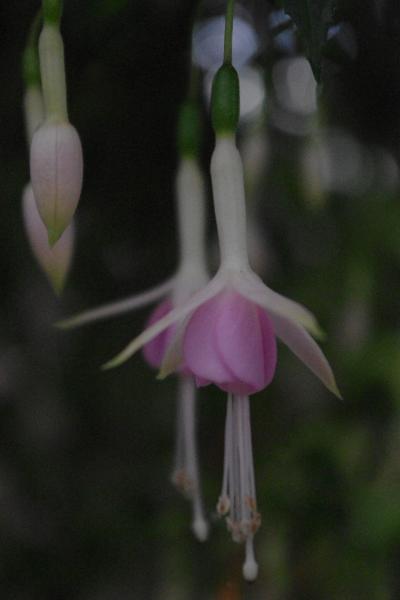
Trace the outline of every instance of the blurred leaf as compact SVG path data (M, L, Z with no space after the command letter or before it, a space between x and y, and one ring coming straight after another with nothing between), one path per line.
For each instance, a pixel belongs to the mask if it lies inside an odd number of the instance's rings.
M283 5L285 10L293 20L297 27L304 45L305 52L311 64L316 80L320 81L322 49L326 41L326 35L328 27L332 21L332 16L334 0L283 0Z

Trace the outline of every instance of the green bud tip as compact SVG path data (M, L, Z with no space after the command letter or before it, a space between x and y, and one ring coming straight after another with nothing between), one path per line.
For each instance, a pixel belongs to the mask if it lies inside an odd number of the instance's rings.
M48 234L48 238L49 246L52 248L57 242L60 238L63 232L62 230L61 232L57 230L52 228L48 228L47 232Z
M223 64L215 74L212 87L211 110L211 114L212 122L215 133L235 133L239 119L240 111L239 79L236 69L230 64Z

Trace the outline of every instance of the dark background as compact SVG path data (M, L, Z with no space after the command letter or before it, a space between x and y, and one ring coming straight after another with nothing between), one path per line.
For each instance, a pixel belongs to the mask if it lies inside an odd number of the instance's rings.
M241 583L241 548L232 543L222 523L213 522L213 508L219 492L223 452L224 394L208 388L200 393L200 442L205 501L215 528L204 547L193 540L189 530L190 508L169 486L174 441L175 381L158 382L139 355L115 371L103 373L98 368L143 327L146 310L69 333L57 332L52 325L61 316L153 286L172 273L177 261L173 195L176 157L175 129L178 109L187 87L190 29L197 3L187 1L66 0L62 28L65 41L70 117L81 135L85 160L84 188L77 216L77 244L73 267L62 299L56 299L29 250L21 222L20 202L22 189L29 177L22 109L21 53L38 1L0 2L0 597L5 600L215 599L324 600L396 600L400 595L398 568L400 556L400 216L398 178L400 97L400 8L397 2L351 1L337 5L331 20L351 23L357 47L356 57L343 56L335 45L324 53L320 99L324 125L340 127L360 151L359 186L332 185L311 202L309 180L302 177L301 158L311 138L283 132L273 120L272 67L285 52L274 47L266 22L273 3L250 1L244 3L264 43L254 61L262 67L268 92L265 133L270 150L256 185L257 220L268 243L268 284L307 305L318 317L328 335L323 347L333 366L345 401L336 401L283 346L274 383L252 401L258 501L264 520L256 539L260 568L259 580L252 588ZM203 164L207 170L213 139L205 108ZM208 2L201 11L204 17L222 12L224 4ZM338 180L346 167L346 157L336 153ZM210 209L210 248L215 231ZM244 126L239 141L251 134ZM301 42L289 54L301 52Z

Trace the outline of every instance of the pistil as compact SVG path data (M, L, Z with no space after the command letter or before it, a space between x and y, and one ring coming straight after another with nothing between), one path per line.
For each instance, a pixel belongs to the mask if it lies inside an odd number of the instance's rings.
M177 488L187 499L191 500L193 513L192 530L199 541L204 541L208 536L208 524L204 515L202 500L200 489L198 461L196 443L196 393L193 378L180 375L179 382L177 417L177 422L175 462L172 477L172 481Z

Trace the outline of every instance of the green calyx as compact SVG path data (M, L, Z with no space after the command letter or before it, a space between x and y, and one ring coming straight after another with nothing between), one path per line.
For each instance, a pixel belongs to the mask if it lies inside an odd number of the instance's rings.
M62 13L62 0L42 0L42 4L43 16L44 22L48 24L56 25L58 26L60 22Z
M195 102L191 101L186 101L182 106L180 110L178 125L178 149L181 156L190 157L194 157L198 156L200 152L201 136L201 121L199 108Z
M228 133L233 133L236 131L240 113L239 79L236 69L230 64L223 64L217 72L214 77L212 88L211 109L211 114L212 122L215 133L221 134Z

